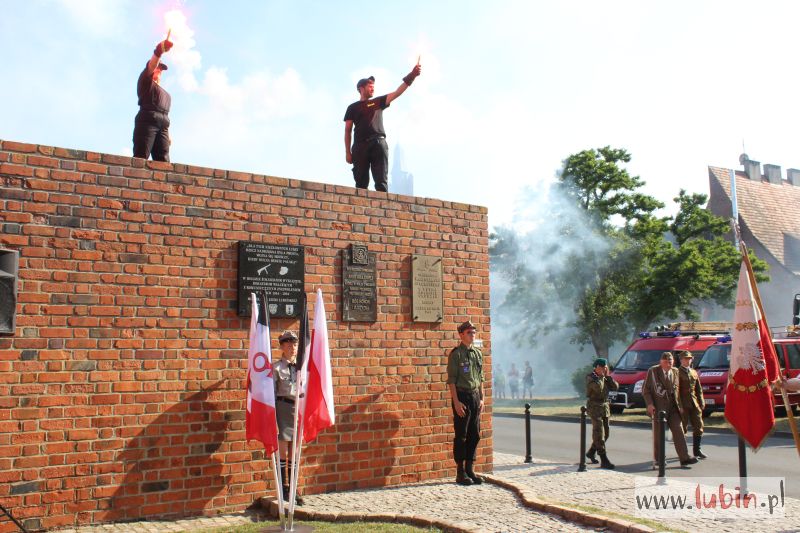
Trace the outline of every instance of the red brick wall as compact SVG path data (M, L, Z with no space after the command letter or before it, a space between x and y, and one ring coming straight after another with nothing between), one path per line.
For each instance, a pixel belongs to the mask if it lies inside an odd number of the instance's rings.
M468 318L479 324L490 379L488 234L486 209L481 207L238 172L140 160L118 156L0 140L0 246L21 251L16 335L0 338L0 502L33 528L241 510L265 493L272 474L258 444L244 442L244 381L249 321L236 315L237 240L304 245L306 292L323 289L328 317L338 424L305 449L304 485L307 493L403 483L453 475L451 417L444 375L447 351L457 344L456 324ZM341 250L352 242L365 243L377 254L379 314L376 323L341 323ZM411 323L411 255L416 252L443 257L445 319L439 324ZM479 463L491 469L491 405L484 418ZM298 322L272 319L273 336ZM0 519L0 532L14 529Z

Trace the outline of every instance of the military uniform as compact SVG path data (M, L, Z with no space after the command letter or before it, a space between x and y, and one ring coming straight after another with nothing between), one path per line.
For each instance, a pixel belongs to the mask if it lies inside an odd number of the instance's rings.
M587 413L592 423L592 445L586 456L595 464L594 454L599 452L605 467L614 467L607 461L605 444L610 434L609 428L610 406L608 399L608 393L612 390L618 390L619 384L609 376L602 376L593 371L586 378ZM599 366L607 366L603 364Z
M461 484L479 484L482 480L472 472L472 464L476 458L476 452L480 437L480 426L481 404L483 400L482 384L484 379L483 372L483 356L480 350L472 345L467 346L463 342L453 349L448 356L447 373L447 385L454 386L458 401L464 406L464 416L459 416L454 401L452 405L455 437L453 443L453 455L458 468L458 474L457 478ZM471 322L466 322L458 327L459 334L470 328L475 329ZM473 482L466 481L466 474Z
M704 426L702 414L705 407L704 399L698 373L691 366L687 367L682 366L678 369L679 377L679 387L680 401L682 408L681 418L684 434L687 430L690 421L693 429L693 456L700 458L707 458L701 451L701 443Z
M592 447L598 452L605 452L605 441L607 441L609 436L609 430L608 421L610 414L610 405L608 399L608 392L612 390L617 391L620 385L610 376L598 376L594 371L586 376L587 413L591 418L593 427L592 438Z

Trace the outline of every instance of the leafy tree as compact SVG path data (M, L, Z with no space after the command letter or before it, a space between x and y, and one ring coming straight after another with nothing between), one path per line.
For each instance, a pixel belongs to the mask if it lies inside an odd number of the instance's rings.
M622 165L632 159L626 150L606 147L595 150L586 150L567 158L555 189L567 198L567 208L557 202L549 203L544 219L548 221L550 231L521 235L508 228L500 228L492 236L490 251L493 271L501 275L511 285L500 307L521 331L520 342L533 345L543 330L558 327L570 328L574 332L570 340L582 346L591 344L598 356L608 357L609 344L630 339L631 333L645 329L655 322L671 318L697 319L696 307L700 301L710 301L727 306L731 304L738 277L740 255L734 246L722 237L728 232L727 222L704 209L706 195L681 192L675 199L679 209L675 217L659 217L654 214L664 204L638 191L644 183L639 177L631 176ZM553 256L562 257L560 262L549 261L544 269L530 258L548 258ZM755 272L764 272L767 264L751 255ZM553 313L552 308L567 307L571 313ZM541 237L551 233L558 238L549 240Z

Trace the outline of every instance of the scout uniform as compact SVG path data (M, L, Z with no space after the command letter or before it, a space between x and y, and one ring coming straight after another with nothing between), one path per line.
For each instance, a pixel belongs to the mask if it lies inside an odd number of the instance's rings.
M273 365L273 375L275 391L275 406L279 440L291 442L294 437L295 400L297 389L297 373L296 362L280 357ZM289 499L289 473L292 468L290 456L286 458L280 457L280 470L286 474L282 476L284 498ZM281 345L285 342L297 342L298 338L293 331L286 330L278 338ZM303 504L302 498L298 495L295 499L299 506Z
M679 385L681 405L683 409L681 416L683 429L685 434L690 421L693 429L693 456L702 459L708 458L701 450L701 443L704 427L702 413L705 406L700 380L696 370L690 367L693 356L690 351L684 351L679 355L682 362L688 359L688 366L681 365L679 369Z
M464 407L464 416L459 416L454 402L452 403L455 437L453 443L453 454L457 467L457 483L464 485L480 484L483 480L474 473L472 467L476 457L476 451L480 437L480 420L482 396L483 368L483 357L481 351L471 344L467 346L463 342L449 353L447 368L447 384L454 388L458 400ZM471 322L467 320L458 327L459 334L476 328Z
M599 375L593 370L586 378L587 413L590 417L592 424L592 445L586 455L592 463L597 463L595 452L601 456L601 468L614 469L615 467L607 458L605 444L609 436L609 427L610 405L608 399L609 390L618 390L619 385L611 376ZM607 361L601 357L594 361L593 369L607 368Z

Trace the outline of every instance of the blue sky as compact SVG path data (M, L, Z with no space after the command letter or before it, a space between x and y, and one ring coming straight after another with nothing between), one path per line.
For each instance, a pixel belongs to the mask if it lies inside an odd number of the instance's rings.
M130 155L136 80L154 46L172 25L175 48L163 58L170 68L161 80L172 96L172 161L352 186L352 175L344 159L342 116L347 105L357 99L355 80L375 74L377 95L393 90L421 54L423 75L384 115L391 151L400 142L418 195L489 206L491 225L508 222L522 188L551 180L567 154L608 144L629 149L634 158L629 168L648 182L646 191L669 204L680 188L707 193L707 165L737 167L743 142L751 158L784 167L800 167L800 115L796 101L799 4L793 2L687 1L416 1L295 1L3 0L0 34L4 60L0 138Z

